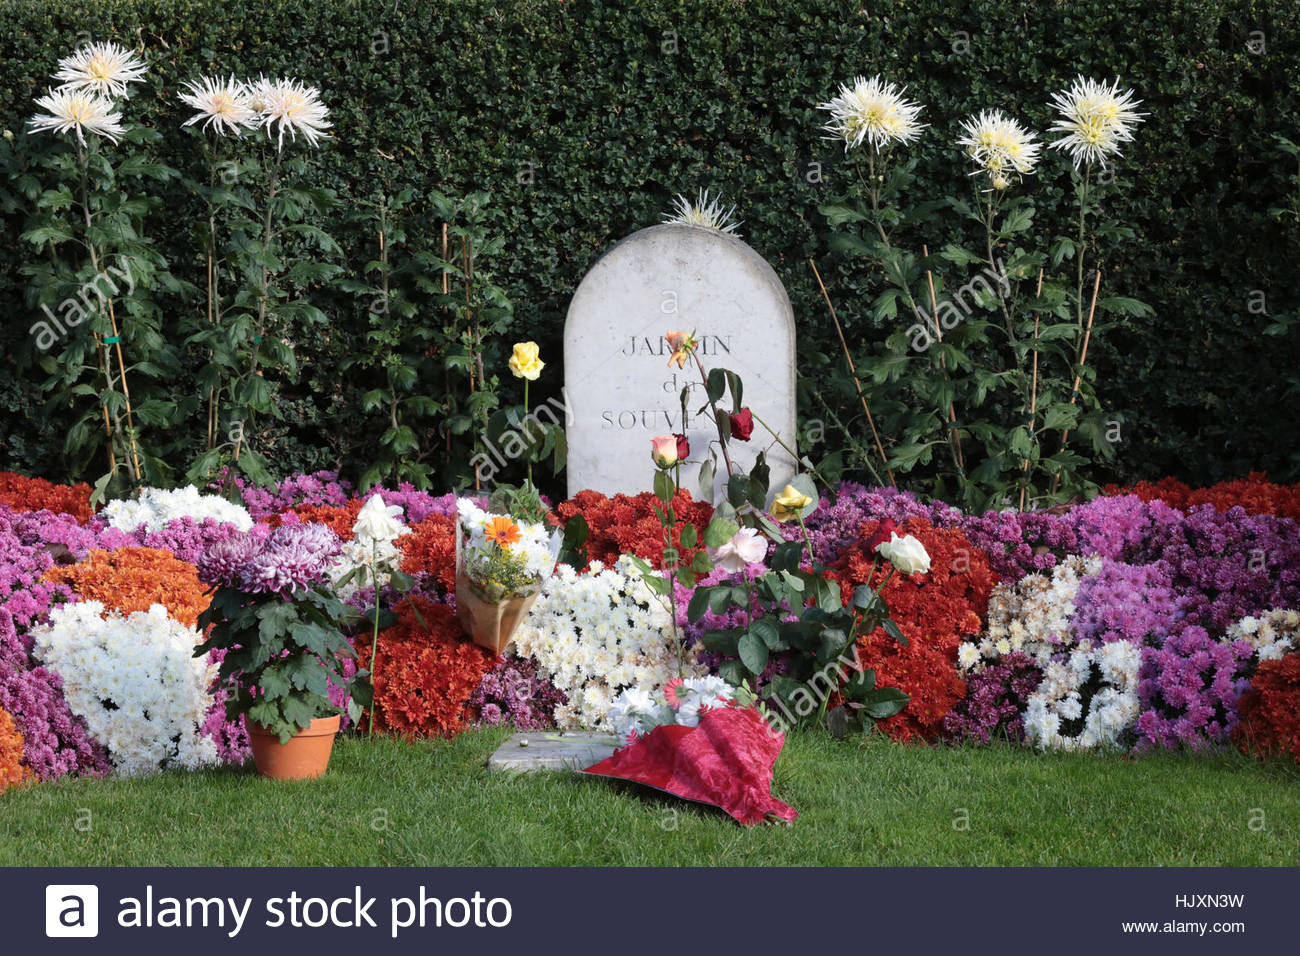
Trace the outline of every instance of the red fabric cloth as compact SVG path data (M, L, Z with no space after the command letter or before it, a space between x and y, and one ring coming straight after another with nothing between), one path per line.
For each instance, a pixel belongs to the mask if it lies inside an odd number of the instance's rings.
M784 734L774 732L758 712L751 708L728 707L706 711L695 728L678 725L660 726L591 767L584 773L634 781L654 787L683 798L718 806L741 823L752 826L773 817L791 823L798 815L796 810L770 795L773 767L784 743Z

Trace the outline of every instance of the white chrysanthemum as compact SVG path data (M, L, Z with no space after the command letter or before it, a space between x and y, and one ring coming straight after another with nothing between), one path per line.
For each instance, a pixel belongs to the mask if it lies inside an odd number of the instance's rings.
M817 107L831 112L831 121L824 128L831 139L844 142L846 150L858 147L865 141L878 151L893 143L905 144L916 138L925 125L916 121L922 107L903 98L906 87L900 88L878 76L867 79L859 76L852 83L843 85L836 97Z
M708 190L699 190L694 204L684 196L676 196L673 211L665 215L663 223L679 223L700 226L716 230L728 235L739 236L737 229L743 222L734 219L735 206L723 209L721 195L712 199Z
M59 69L54 75L54 79L61 81L64 88L107 96L126 96L128 84L140 81L147 70L144 62L133 53L117 43L108 42L88 44L69 56L59 61Z
M1034 174L1041 148L1034 133L1025 129L1020 123L997 110L983 112L966 120L962 127L963 135L957 140L978 167L972 175L989 174L994 189L1005 189L1010 182L1009 177Z
M108 502L99 514L113 527L126 531L134 531L142 524L149 531L158 531L172 521L188 516L199 522L207 518L234 524L240 531L249 531L253 525L253 520L247 509L218 496L201 494L195 486L190 485L183 488L171 490L144 488L136 499L120 499Z
M247 128L256 128L260 123L260 116L249 106L249 93L246 85L238 81L232 75L226 80L208 77L198 81L190 81L185 85L190 92L180 94L180 100L198 111L195 115L181 125L187 126L202 122L204 130L211 128L219 135L238 134Z
M115 772L125 776L137 776L171 768L195 769L219 762L214 741L201 730L213 700L210 690L217 666L193 653L203 634L172 619L161 604L125 617L116 612L107 613L100 602L82 602L51 609L47 622L31 631L35 659L62 678L64 695L72 712L85 720L90 733L106 746Z
M326 130L333 126L328 120L329 109L320 101L320 90L293 79L271 81L261 78L251 86L249 93L250 107L259 113L259 125L265 126L269 137L278 123L277 148L282 149L286 131L294 140L300 133L313 147L321 137L328 137Z
M37 99L37 105L48 112L32 117L29 124L33 131L49 130L62 133L74 130L81 145L86 146L85 132L102 136L116 143L124 132L120 114L115 113L112 102L99 94L64 87L49 92L44 96Z
M1053 568L1050 578L1042 573L1028 575L1014 584L999 584L993 589L988 610L988 629L974 649L981 657L973 659L970 651L959 651L959 660L965 670L977 671L990 661L1015 651L1031 655L1041 665L1046 664L1052 657L1072 648L1076 642L1069 621L1075 610L1074 601L1082 578L1099 574L1102 562L1096 555L1085 557L1073 555L1064 559Z
M633 721L639 726L649 726L640 706L629 707L626 701L610 713L621 692L634 685L647 694L657 693L679 671L670 614L649 588L630 559L625 556L610 568L593 561L589 572L583 575L566 565L561 565L543 586L535 605L514 636L517 654L534 657L540 672L566 694L570 703L556 710L556 720L563 728L630 729ZM696 677L704 668L688 660L687 673ZM638 706L646 701L638 695Z
M1120 90L1118 78L1110 84L1079 76L1068 90L1053 95L1051 103L1062 116L1049 129L1066 135L1051 144L1052 148L1063 149L1070 153L1076 168L1086 162L1106 165L1110 156L1120 154L1120 144L1133 140L1133 130L1146 114L1137 112L1134 108L1142 102L1133 98L1133 90Z
M1259 661L1276 660L1300 648L1300 614L1293 610L1283 609L1274 609L1257 616L1244 617L1227 628L1223 642L1230 643L1240 640L1245 641L1253 647Z
M1115 746L1121 737L1136 721L1140 711L1140 701L1137 694L1142 649L1127 640L1105 644L1097 651L1076 649L1065 659L1056 659L1046 663L1042 682L1028 701L1024 717L1026 739L1040 749L1075 751ZM1066 728L1065 721L1077 725L1081 720L1083 727ZM1085 691L1096 684L1096 690L1085 698Z

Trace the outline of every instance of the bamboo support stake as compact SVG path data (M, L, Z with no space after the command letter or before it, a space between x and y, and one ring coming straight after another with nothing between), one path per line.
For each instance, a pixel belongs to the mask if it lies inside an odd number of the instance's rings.
M107 304L113 336L117 340L114 344L121 372L121 381L125 404L127 423L127 435L134 468L134 476L138 482L142 477L135 440L131 400L127 380L120 333L116 322L112 299Z
M471 261L467 236L462 235L462 261L465 284L466 311L471 343L470 370L470 390L472 395L475 391L475 382L476 370L479 385L485 384L484 368L482 363L480 333L477 321L473 313L472 304L472 284ZM480 478L476 467L474 478L475 491L480 490Z
M863 391L839 320L826 288L813 259L809 258L809 264L816 278L833 320L860 400L872 432L877 451L885 468L892 486L897 488L896 480L884 451L883 446Z
M1093 291L1083 339L1078 359L1078 368L1074 380L1069 405L1075 407L1082 379L1082 371L1085 366L1097 301L1102 270L1098 268L1096 272ZM1063 429L1060 450L1064 451L1069 435L1069 428ZM1054 497L1058 487L1060 475L1058 471L1053 478L1051 493Z
M446 222L441 224L442 260L444 264L442 268L442 290L445 298L449 293L449 276L446 264L449 250L448 237L448 226ZM444 397L450 406L450 371L444 366ZM444 428L446 449L449 454L452 446L450 429ZM447 310L444 305L444 316Z
M1029 415L1029 427L1032 435L1036 413L1036 404L1038 377L1038 352L1037 347L1040 325L1040 313L1034 312L1034 347L1032 363L1032 376ZM1026 484L1022 482L1019 500L1018 510L1024 512L1026 493L1027 489ZM1035 298L1040 298L1044 274L1044 269L1040 268ZM1025 482L1028 478L1029 458L1022 459L1022 468L1025 473Z
M948 405L950 428L950 440L953 444L957 464L963 475L965 471L964 454L959 435L956 428L957 417L954 403L950 400ZM937 297L933 279L932 270L927 268L926 273L933 320L936 332L937 341L942 344L942 329L937 314ZM946 375L947 369L946 356L940 352L940 363ZM922 245L923 256L928 259L928 246Z

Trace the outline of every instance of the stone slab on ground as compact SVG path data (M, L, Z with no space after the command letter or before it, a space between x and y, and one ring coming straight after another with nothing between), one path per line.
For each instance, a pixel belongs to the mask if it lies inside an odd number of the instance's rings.
M497 749L488 761L489 769L497 771L528 772L565 770L580 771L612 755L619 744L612 734L586 731L520 732L513 735Z

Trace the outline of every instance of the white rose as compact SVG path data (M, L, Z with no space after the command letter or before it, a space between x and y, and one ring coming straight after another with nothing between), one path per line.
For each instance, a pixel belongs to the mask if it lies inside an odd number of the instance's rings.
M876 552L891 562L898 571L905 574L926 573L930 570L930 558L921 542L911 534L901 537L891 531L891 540L877 545Z
M409 530L397 516L403 512L400 506L386 506L380 494L373 494L360 511L353 529L355 534L368 543L379 542L390 542Z

